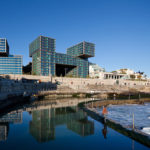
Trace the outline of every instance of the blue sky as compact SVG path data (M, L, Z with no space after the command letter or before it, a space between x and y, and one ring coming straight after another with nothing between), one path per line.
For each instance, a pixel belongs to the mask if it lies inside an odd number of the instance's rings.
M66 48L84 40L95 43L96 47L96 56L89 61L96 63L108 71L112 71L121 68L128 68L133 69L136 71L144 71L150 77L150 63L149 59L150 55L150 0L1 0L0 3L1 7L0 14L0 37L6 37L9 43L11 54L19 54L23 55L23 62L25 66L31 59L29 56L29 49L28 47L30 42L40 35L48 36L56 39L56 51L59 52L66 53Z

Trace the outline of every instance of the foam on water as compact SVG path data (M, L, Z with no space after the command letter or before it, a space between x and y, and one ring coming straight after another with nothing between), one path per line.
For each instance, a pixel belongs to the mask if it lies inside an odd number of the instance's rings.
M120 124L132 127L133 123L133 113L134 115L134 120L135 128L142 129L141 131L146 132L149 134L150 132L150 103L147 103L143 105L134 104L116 105L109 105L108 109L108 113L107 117L120 123ZM102 107L101 109L97 108L97 110L101 113L102 111Z
M142 130L142 132L146 133L150 135L150 127L144 127Z

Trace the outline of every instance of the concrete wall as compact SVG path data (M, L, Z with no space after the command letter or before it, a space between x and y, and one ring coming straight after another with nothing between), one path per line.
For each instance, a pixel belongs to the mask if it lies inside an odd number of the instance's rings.
M4 79L6 80L0 80L0 100L6 99L10 97L17 96L28 96L33 94L36 93L43 91L57 90L56 89L56 85L51 83L51 82L35 83L22 83L20 79L20 81L18 80L7 79L9 80Z
M41 80L43 82L51 82L51 76L44 76L30 75L16 75L10 74L8 75L0 75L2 77L4 77L9 76L10 78L11 79L18 80L16 79L21 80L23 78L30 79Z
M84 78L75 78L59 77L44 76L28 75L9 75L10 77L10 79L16 79L14 80L18 79L19 80L23 78L29 79L33 79L40 80L43 82L51 82L51 80L54 84L56 80L57 81L58 81L62 83L64 84L62 85L90 85L88 84L92 85L96 85L94 84L101 85L114 85L116 84L116 80L114 79L100 79ZM135 81L120 79L121 80L117 80L119 81L119 85L133 86L137 85L141 85L150 86L150 80L144 81ZM7 75L0 75L1 76L5 77Z
M64 78L58 77L53 78L53 81L56 80L62 83L64 84L62 85L66 85L72 87L72 88L76 86L83 86L81 87L88 85L115 85L117 84L116 80L110 79L95 79L85 78L87 79L83 78L68 78L62 77ZM124 85L129 87L140 86L150 86L150 81L136 81L126 80L120 79L118 84L120 85Z
M49 91L55 88L56 88L56 81L58 81L61 83L58 87L58 92L60 87L64 89L68 90L69 88L73 90L77 90L83 92L91 90L90 85L106 85L106 86L110 85L112 86L117 85L116 80L108 79L99 79L81 78L75 78L57 77L44 76L26 75L9 75L9 78L7 82L1 81L0 82L0 99L2 99L6 98L10 95L22 95L25 93L29 94L36 93L40 91ZM124 86L132 88L136 87L140 86L139 87L143 86L144 87L150 87L150 81L136 81L124 80L120 79L118 84L124 87ZM41 83L35 83L37 84L31 83L22 83L21 80L22 78L31 79L35 79L40 80L43 82ZM1 75L2 77L7 76L5 75ZM66 88L67 86L68 88L68 89Z

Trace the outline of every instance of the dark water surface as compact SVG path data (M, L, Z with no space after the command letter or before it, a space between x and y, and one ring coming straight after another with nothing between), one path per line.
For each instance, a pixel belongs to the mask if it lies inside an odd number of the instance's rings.
M20 107L13 110L8 113L1 116L0 119L0 150L24 150L26 149L30 150L45 150L49 149L56 150L54 149L61 150L94 150L135 150L148 150L149 148L117 132L110 128L103 125L103 124L96 121L91 118L81 109L76 106L74 100L69 100L63 102L61 107L59 101L52 102L48 101L38 102L34 102L31 104Z

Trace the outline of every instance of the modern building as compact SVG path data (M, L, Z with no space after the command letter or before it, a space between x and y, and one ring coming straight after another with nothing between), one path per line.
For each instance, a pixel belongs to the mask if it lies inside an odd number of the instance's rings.
M89 66L89 77L94 78L101 78L101 73L105 72L105 69L100 67L99 65L92 63L90 63Z
M9 52L9 46L7 41L6 38L0 38L0 74L22 74L22 56L18 55L10 55Z
M8 56L9 52L9 46L7 42L7 39L5 38L0 38L0 55L7 56Z
M93 43L85 42L85 41L71 47L67 49L67 54L57 53L55 51L56 47L55 44L56 40L52 38L41 36L40 36L32 42L29 46L29 56L32 57L32 74L37 75L42 75L46 76L50 75L55 76L63 76L82 77L87 77L89 72L89 63L88 58L90 57L94 57L95 53L95 46Z

